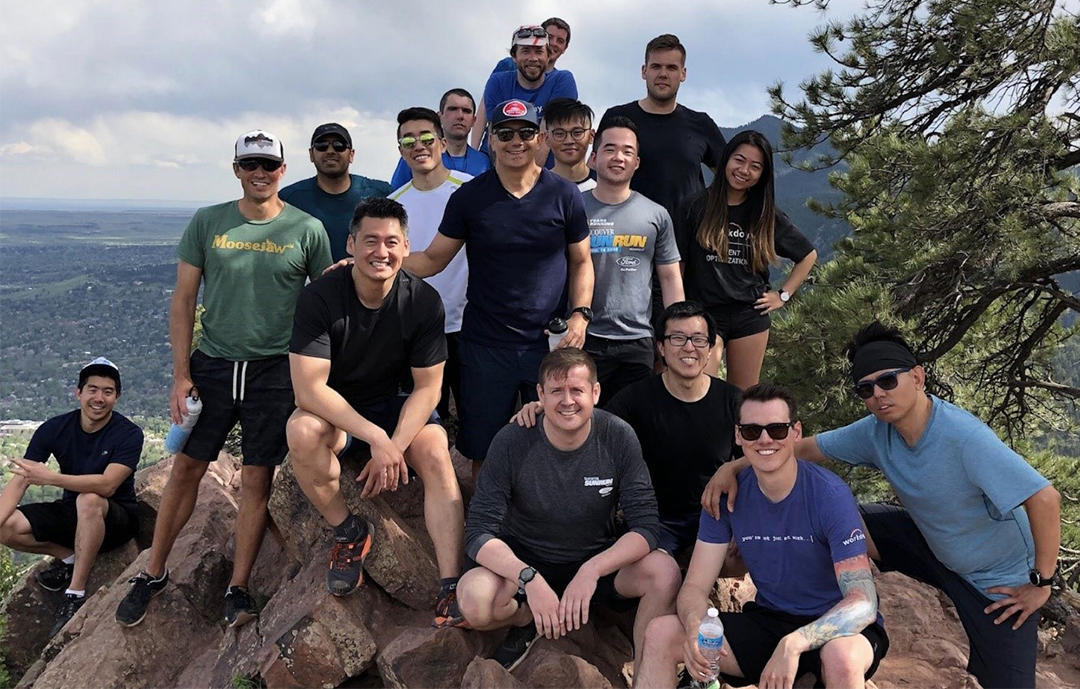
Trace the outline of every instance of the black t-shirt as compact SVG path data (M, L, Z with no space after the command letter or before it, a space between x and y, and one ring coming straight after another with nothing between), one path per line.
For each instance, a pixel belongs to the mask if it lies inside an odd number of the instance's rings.
M695 402L684 402L674 397L666 388L660 374L625 387L609 402L605 410L625 420L635 431L640 442L645 463L649 468L661 518L682 516L700 512L700 499L709 480L720 465L742 454L735 442L735 412L740 389L724 381L713 378L706 396Z
M647 112L636 101L609 108L601 119L601 125L610 116L625 116L634 122L638 129L640 164L631 181L631 188L666 208L673 218L681 200L705 188L701 164L714 168L718 167L726 141L718 127L708 114L677 105L675 111L669 114L655 114Z
M703 191L683 203L674 218L675 235L680 254L685 264L684 285L687 299L695 300L709 308L751 305L770 288L768 269L753 273L749 268L750 252L748 237L751 223L747 203L728 207L729 230L727 260L722 262L715 252L705 250L696 239L708 192ZM774 247L778 255L797 263L814 251L814 247L781 210L777 209L774 227Z
M411 379L410 368L428 368L447 360L443 305L437 291L422 280L404 271L399 271L391 290L378 309L369 309L362 304L356 293L351 267L343 267L331 272L305 287L298 299L290 345L291 353L331 360L328 385L356 407L396 395L400 386Z
M56 458L63 475L84 475L103 474L108 464L117 463L130 468L134 472L140 459L144 436L141 428L122 415L114 411L104 427L93 433L86 433L81 426L79 409L50 419L35 431L24 455L27 460L46 462L51 455ZM134 506L136 502L133 473L123 481L110 498L114 501ZM62 500L74 501L80 493L64 490Z

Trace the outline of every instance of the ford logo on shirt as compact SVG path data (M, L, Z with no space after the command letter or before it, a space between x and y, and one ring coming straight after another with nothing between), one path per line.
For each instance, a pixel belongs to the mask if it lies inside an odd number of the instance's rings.
M632 256L624 256L617 259L616 264L621 267L635 267L639 265L642 259Z

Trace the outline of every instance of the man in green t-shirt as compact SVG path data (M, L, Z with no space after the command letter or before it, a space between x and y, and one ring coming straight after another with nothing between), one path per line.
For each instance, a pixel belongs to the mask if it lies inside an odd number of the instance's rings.
M150 600L168 584L167 558L176 538L193 511L201 478L222 448L227 435L239 419L243 433L241 502L237 519L233 573L224 601L225 623L234 627L254 619L258 612L246 586L268 523L267 505L274 469L287 455L285 425L294 408L288 356L288 345L296 300L308 277L315 280L331 262L328 238L321 222L278 198L278 187L286 169L281 143L274 135L258 130L243 135L236 141L233 171L242 184L243 198L197 210L177 248L178 268L169 321L174 373L170 407L173 422L180 424L187 412L186 397L198 396L203 409L183 448L176 454L158 512L151 551L145 570L132 580L132 588L116 610L119 623L132 627L143 620ZM191 351L199 286L203 286L202 336L196 351Z

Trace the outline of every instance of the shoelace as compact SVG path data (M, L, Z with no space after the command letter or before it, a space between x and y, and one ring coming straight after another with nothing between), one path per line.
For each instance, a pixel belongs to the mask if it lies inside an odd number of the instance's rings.
M358 543L335 543L330 553L331 565L332 569L344 571L348 569L355 559L352 552Z

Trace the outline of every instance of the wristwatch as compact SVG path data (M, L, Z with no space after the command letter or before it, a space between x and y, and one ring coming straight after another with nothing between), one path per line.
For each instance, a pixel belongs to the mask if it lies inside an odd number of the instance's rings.
M781 301L786 304L791 298L791 294L785 290L779 290L779 297Z
M1029 580L1032 585L1038 587L1045 587L1051 585L1053 578L1053 574L1045 578L1037 568L1033 568L1029 574Z
M525 566L518 575L518 587L514 599L523 604L526 600L526 595L525 586L534 579L537 573L536 569L530 566Z
M586 322L591 322L594 316L594 312L590 307L586 306L575 307L571 312L571 315L575 313L581 313L583 316Z

